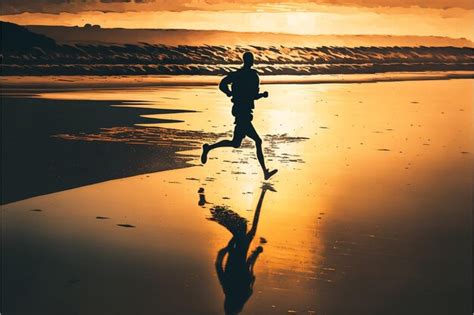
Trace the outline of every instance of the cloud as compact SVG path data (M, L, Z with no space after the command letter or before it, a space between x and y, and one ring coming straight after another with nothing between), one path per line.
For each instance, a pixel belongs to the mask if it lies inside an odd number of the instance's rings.
M302 10L311 11L317 9L317 5L330 5L354 7L381 8L407 8L414 7L432 9L462 8L463 9L474 10L474 1L470 0L432 0L428 1L424 0L314 0L310 1L296 0L227 0L223 1L213 0L176 0L172 1L166 0L39 0L35 1L27 0L2 0L0 7L0 15L16 14L25 12L52 13L68 12L73 13L85 11L121 12L132 11L182 11L193 10L216 11L222 10L245 11L249 12L258 10L269 11L275 11Z

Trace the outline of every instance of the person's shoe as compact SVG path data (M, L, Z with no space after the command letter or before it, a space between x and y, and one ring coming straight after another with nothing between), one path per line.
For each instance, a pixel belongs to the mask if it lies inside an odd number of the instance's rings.
M202 148L201 162L202 164L206 164L207 160L208 149L209 145L208 144L204 144Z
M279 170L275 169L271 171L268 170L270 169L267 169L264 175L265 180L266 180L270 179L273 175L277 173L278 171Z

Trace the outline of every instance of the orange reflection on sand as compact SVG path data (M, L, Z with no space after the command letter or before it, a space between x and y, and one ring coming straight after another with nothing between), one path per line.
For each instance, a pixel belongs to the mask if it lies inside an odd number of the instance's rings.
M245 312L265 314L274 310L347 314L348 309L361 309L361 313L374 313L379 305L375 302L389 300L401 290L412 290L418 294L431 284L432 279L462 287L466 272L456 263L467 258L456 250L469 221L472 192L472 80L398 82L363 84L297 85L284 84L264 85L260 89L269 91L270 97L256 103L254 124L264 140L268 165L280 169L272 182L275 192L267 191L262 205L257 230L249 251L262 245L263 251L255 263L253 293L244 306ZM261 191L262 178L251 142L245 142L243 148L212 151L206 166L199 166L200 149L181 153L194 155L194 167L127 178L35 198L4 206L1 214L8 218L10 235L25 235L25 239L47 239L46 246L57 256L96 257L105 262L113 261L113 267L84 262L88 268L78 268L77 273L102 289L101 299L116 301L117 294L130 294L134 301L118 301L121 310L140 304L160 302L171 310L187 312L221 313L224 296L214 265L220 249L227 245L232 236L223 226L208 220L213 206L225 206L251 223ZM137 106L197 110L193 113L164 115L184 122L163 125L159 127L229 133L233 127L229 101L213 87L161 87L152 89L75 92L42 95L43 97L134 100L148 102ZM87 278L92 270L111 276L124 272L140 285L135 291L99 279ZM438 246L438 239L451 233L456 235L444 241L447 246ZM72 254L59 250L72 244L78 250ZM42 217L25 210L35 208L45 209ZM58 268L54 272L66 277L70 270ZM440 251L457 259L440 260ZM208 204L199 205L201 188ZM200 301L199 305L181 302L185 301ZM108 220L97 220L95 216L106 216ZM128 224L136 227L128 228L116 224ZM438 270L450 270L445 276ZM156 294L172 290L173 294Z

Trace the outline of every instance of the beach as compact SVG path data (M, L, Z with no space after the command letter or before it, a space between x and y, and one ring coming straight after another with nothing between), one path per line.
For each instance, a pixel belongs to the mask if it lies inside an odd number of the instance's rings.
M10 186L2 189L2 285L6 287L1 300L6 314L223 314L226 295L218 274L219 253L233 236L215 213L227 213L257 230L247 254L260 251L253 264L254 283L246 300L233 304L243 314L462 314L471 312L472 272L473 84L473 77L441 80L442 76L412 81L405 73L405 80L360 80L315 82L273 81L260 87L271 95L255 103L254 124L263 140L268 167L279 169L279 173L265 184L251 143L247 138L241 148L214 150L203 167L199 160L201 144L232 136L233 123L229 100L218 90L213 80L192 84L192 79L176 76L175 81L134 78L138 83L117 78L117 86L85 80L80 84L68 77L51 77L43 87L37 79L25 77L10 80L2 78L3 97L2 136L2 172Z

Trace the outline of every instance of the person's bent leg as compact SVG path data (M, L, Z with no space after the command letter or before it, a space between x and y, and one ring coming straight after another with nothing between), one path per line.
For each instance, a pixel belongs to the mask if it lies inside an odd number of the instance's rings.
M236 148L240 147L242 141L245 136L242 132L241 128L240 127L236 125L234 132L233 139L231 140L222 140L216 143L210 145L208 144L204 144L203 147L203 151L201 157L201 161L204 165L207 161L207 156L209 152L210 151L217 148L224 147L232 147Z
M232 147L233 145L233 141L231 140L229 140L225 139L227 140L222 140L216 143L210 145L208 144L204 144L202 148L201 163L204 164L207 162L207 156L209 152L210 151L217 148L222 147Z
M214 149L222 147L234 147L235 145L235 143L233 139L231 140L229 140L225 139L227 140L222 140L214 144L208 145L207 148L208 152Z

